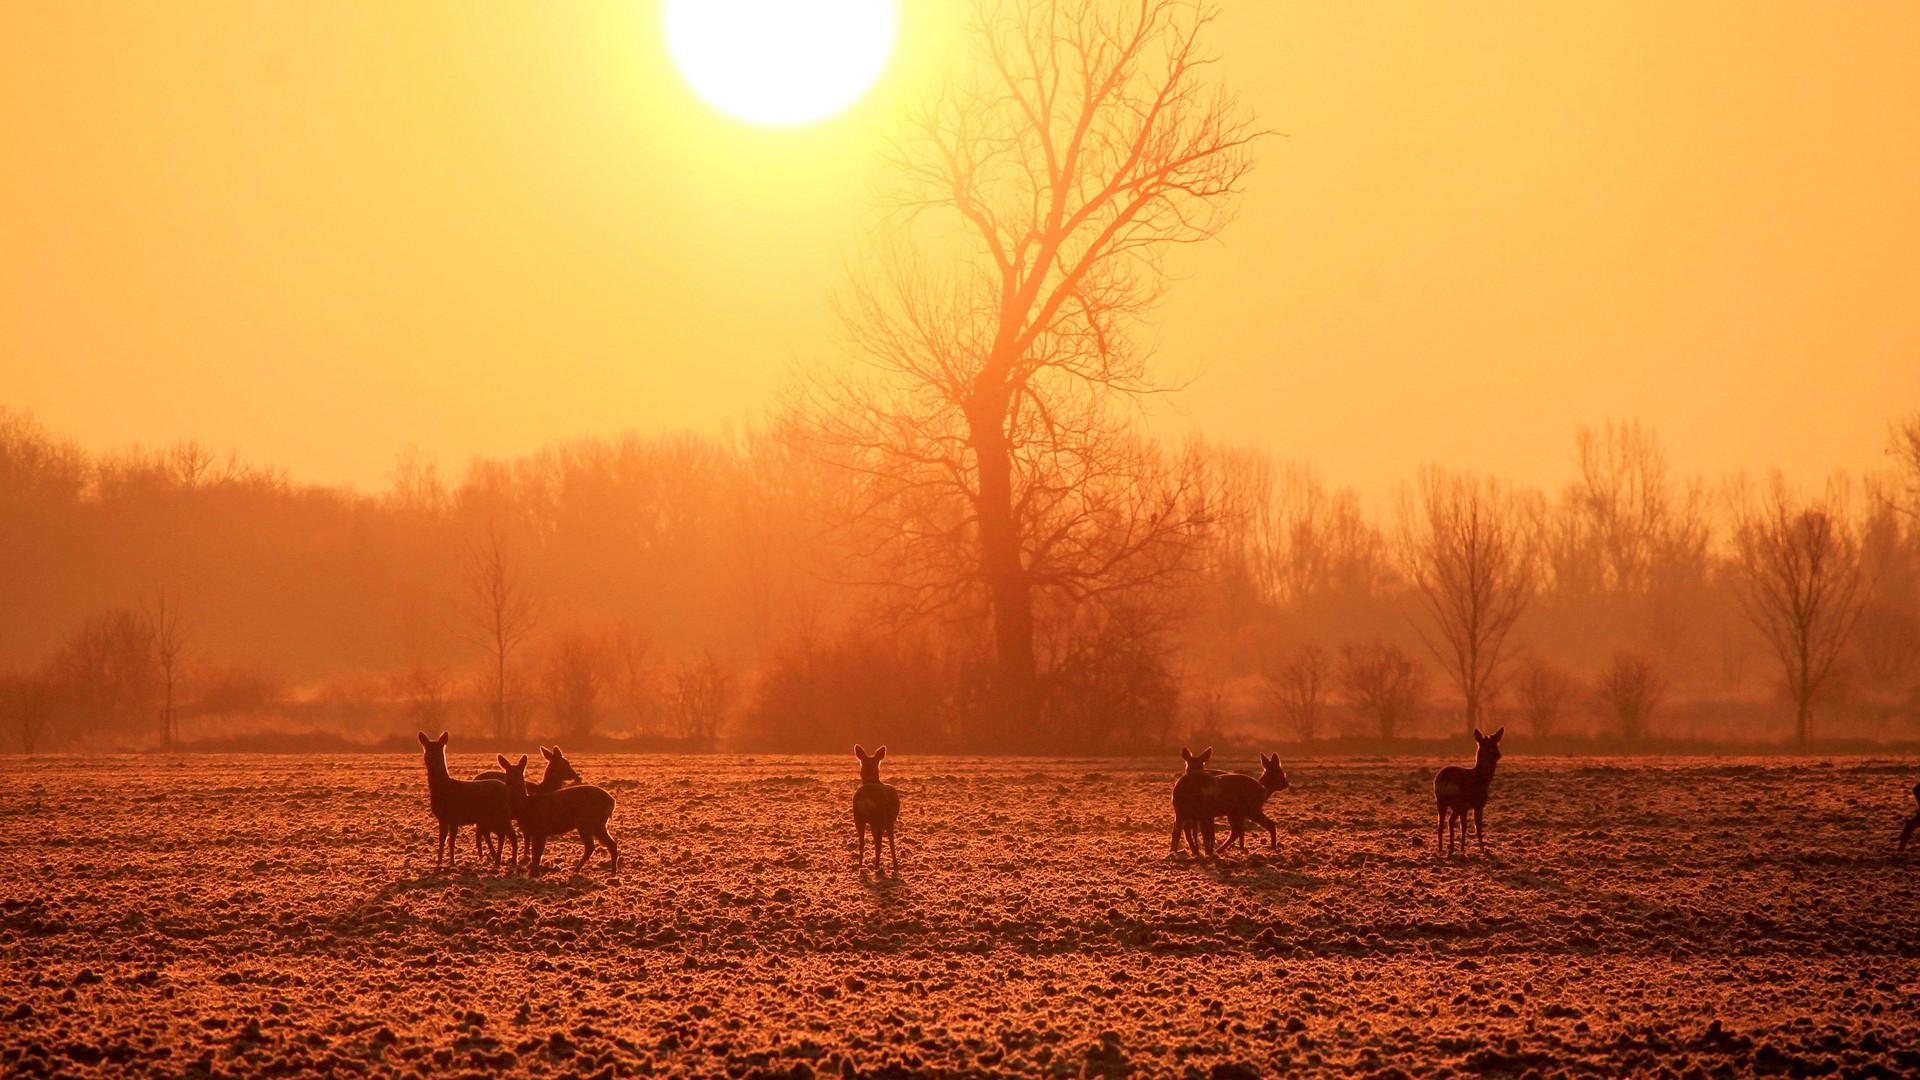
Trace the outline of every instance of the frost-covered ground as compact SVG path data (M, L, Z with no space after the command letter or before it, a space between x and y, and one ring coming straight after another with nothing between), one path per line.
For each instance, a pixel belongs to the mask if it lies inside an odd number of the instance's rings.
M1427 760L1294 762L1293 789L1273 799L1282 842L1213 867L1167 857L1173 762L918 758L897 749L884 770L902 792L901 879L875 882L852 867L853 758L573 756L582 774L614 792L625 868L568 878L575 841L548 848L562 869L534 882L476 871L469 839L458 872L436 873L420 756L7 759L0 814L0 1074L528 1074L545 1076L902 1074L1261 1075L1287 1068L1359 1074L1796 1072L1911 1075L1920 1070L1920 863L1891 857L1920 761L1629 761L1503 760L1490 807L1491 858L1437 861ZM454 754L456 776L482 768L491 756Z

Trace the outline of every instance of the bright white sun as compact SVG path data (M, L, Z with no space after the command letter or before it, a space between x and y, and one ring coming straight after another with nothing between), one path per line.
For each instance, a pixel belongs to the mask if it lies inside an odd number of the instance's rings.
M696 93L721 111L751 122L781 127L825 118L848 107L870 87L883 71L894 39L894 0L665 0L665 35L675 62Z

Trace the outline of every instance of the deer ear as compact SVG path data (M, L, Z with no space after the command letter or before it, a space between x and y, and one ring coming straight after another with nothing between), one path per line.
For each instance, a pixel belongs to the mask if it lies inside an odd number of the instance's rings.
M872 756L873 760L877 761L883 759L887 752L887 747L883 745L876 750Z
M519 757L518 768L523 769L526 767L528 760L528 756L523 754Z
M1489 739L1490 742L1498 743L1502 738L1504 734L1504 727L1497 729Z
M424 732L417 732L417 738L420 744L424 747L432 745L430 741Z
M1189 749L1183 746L1181 750L1181 754L1183 761L1190 762L1194 760L1194 756Z
M854 751L856 757L863 761L869 757L862 744L855 744Z
M539 749L545 759L549 761L553 760L556 754L556 749L542 746Z
M449 738L448 732L443 730L443 731L435 742L444 747L448 742Z
M503 755L497 755L496 758L498 763L503 769L507 769L511 767L507 758Z
M1485 737L1477 726L1473 731L1473 736L1477 742L1483 742L1487 741Z
M1214 753L1214 748L1209 746L1198 755L1198 760L1204 763L1210 760Z

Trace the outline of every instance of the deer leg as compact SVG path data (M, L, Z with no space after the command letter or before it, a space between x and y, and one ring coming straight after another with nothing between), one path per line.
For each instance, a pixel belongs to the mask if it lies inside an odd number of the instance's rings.
M610 871L618 871L620 863L617 845L608 832L605 821L596 826L596 833L599 840L609 850L610 860L609 867Z
M1254 821L1266 827L1269 833L1270 847L1277 849L1277 827L1275 822L1261 811L1256 811L1254 815Z
M528 869L528 876L537 876L540 872L540 861L543 853L545 840L544 836L530 837L530 861Z
M861 819L855 818L857 844L856 867L864 867L864 849L866 838L866 825Z
M1202 832L1204 843L1205 855L1208 860L1213 860L1216 855L1216 825L1213 817L1207 816L1202 823Z
M897 851L895 844L895 831L893 826L889 826L887 833L887 838L890 858L892 866L892 871L895 878L899 876L898 870Z
M1170 854L1178 855L1184 830L1182 820L1176 815L1172 833Z
M582 827L578 832L583 845L583 851L573 870L573 874L577 876L586 865L594 847L594 838L590 828Z
M508 866L510 870L518 865L519 857L519 837L510 822L504 835L510 846L510 852Z
M1484 830L1482 818L1482 808L1477 806L1473 810L1476 839L1480 853L1484 855L1486 850L1484 840ZM1463 825L1463 841L1462 845L1464 850L1464 822Z
M1909 818L1906 823L1899 842L1899 850L1903 851L1907 848L1909 841L1915 832L1920 829L1920 813L1916 813L1913 817Z
M443 850L446 842L447 828L444 822L439 822L437 826L437 834L435 860L435 870L440 867L442 863Z

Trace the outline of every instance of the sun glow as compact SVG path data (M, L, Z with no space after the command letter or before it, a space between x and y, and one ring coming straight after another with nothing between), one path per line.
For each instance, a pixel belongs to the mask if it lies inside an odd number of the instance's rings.
M895 13L893 0L667 0L664 8L667 43L678 67L694 90L717 109L749 122L785 127L815 121L842 111L866 92L884 70L894 39Z

